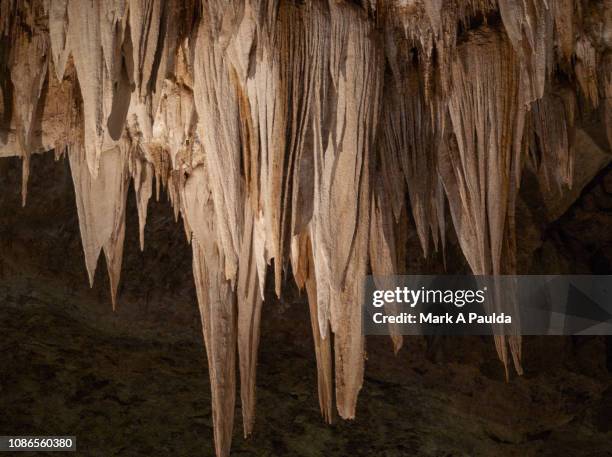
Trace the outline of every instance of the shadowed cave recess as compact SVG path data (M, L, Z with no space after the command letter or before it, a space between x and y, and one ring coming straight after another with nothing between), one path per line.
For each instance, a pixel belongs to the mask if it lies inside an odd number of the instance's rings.
M77 455L430 456L612 456L612 342L610 337L401 337L363 337L360 294L367 274L612 274L612 3L608 0L466 0L312 1L0 0L0 351L0 435L77 435Z

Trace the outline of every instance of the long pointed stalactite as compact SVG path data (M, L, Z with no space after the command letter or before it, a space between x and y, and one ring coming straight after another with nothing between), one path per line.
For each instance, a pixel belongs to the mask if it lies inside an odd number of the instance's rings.
M144 246L148 201L164 187L178 219L180 215L193 251L193 270L210 374L216 454L229 456L238 379L245 437L253 432L260 320L269 269L278 296L289 273L307 294L317 366L319 402L324 420L332 422L334 405L342 418L353 419L363 379L366 341L361 328L361 294L366 274L385 275L406 273L407 257L443 252L451 225L473 274L516 274L515 208L524 167L534 171L544 192L562 193L571 186L576 159L575 132L583 113L600 113L608 141L612 141L611 3L607 0L382 0L366 2L326 0L168 0L34 0L30 2L0 0L0 157L17 156L23 159L23 201L25 205L31 155L53 149L70 160L86 268L92 283L100 251L106 256L113 307L117 305L125 227L126 201L131 180L137 203L141 250ZM494 338L497 351L507 370L510 358L521 374L521 340L514 334ZM422 249L413 253L406 250L408 232L415 231ZM394 351L401 349L403 337L390 326Z
M451 70L454 86L449 99L449 125L454 133L441 156L440 172L446 189L453 221L461 247L474 274L481 275L512 273L512 260L516 254L512 250L502 253L506 232L510 226L520 175L520 161L525 114L520 96L521 75L517 57L505 36L486 27L469 34L465 43L460 46ZM496 347L501 359L507 364L507 351L504 336L495 335ZM515 343L510 345L514 352L519 346Z

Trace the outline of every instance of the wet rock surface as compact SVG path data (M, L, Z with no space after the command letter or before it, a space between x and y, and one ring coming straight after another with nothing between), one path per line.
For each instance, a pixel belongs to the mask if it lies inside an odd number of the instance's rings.
M153 202L146 230L144 254L138 251L138 223L131 189L128 202L125 254L117 311L112 313L105 269L99 264L93 289L88 287L68 162L55 163L51 154L33 158L28 206L20 208L20 165L17 159L1 161L3 181L0 210L0 349L3 358L0 373L0 429L3 434L76 434L78 456L213 455L209 380L191 270L191 255L181 223L174 223L172 211L165 201ZM235 429L231 455L276 456L414 455L425 456L612 456L612 381L605 339L590 337L529 337L523 344L524 376L506 380L490 338L445 338L434 341L408 337L401 352L394 357L388 338L368 338L365 380L354 421L335 420L332 426L325 425L318 410L316 371L306 298L287 280L282 301L275 298L271 284L264 304L257 384L258 404L254 435L245 441L238 425ZM530 262L530 272L610 273L612 220L609 183L612 172L609 166L588 184L574 205L554 224L519 227L519 235L529 230L536 246ZM461 270L465 265L451 239L449 269ZM435 259L418 266L438 270ZM239 401L235 421L240 421Z

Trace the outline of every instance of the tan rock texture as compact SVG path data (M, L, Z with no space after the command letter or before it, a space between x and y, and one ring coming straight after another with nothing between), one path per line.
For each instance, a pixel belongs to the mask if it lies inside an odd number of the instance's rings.
M0 0L0 156L20 156L23 161L22 196L25 205L31 154L52 150L69 156L87 270L92 283L100 251L104 251L114 307L119 286L125 233L126 200L131 181L136 195L142 249L149 198L165 186L177 221L180 216L193 251L193 268L211 379L216 455L229 455L236 393L236 363L239 368L244 435L252 432L255 412L255 387L260 319L268 266L273 264L274 288L279 297L288 272L308 294L318 371L320 406L325 419L331 420L334 400L341 418L354 418L364 373L365 339L361 330L360 295L366 273L390 274L405 271L407 259L445 250L447 227L451 225L473 274L517 273L516 206L524 169L536 177L542 195L562 195L546 201L550 219L558 217L595 173L610 162L612 87L612 2L608 0L381 0L375 1L211 0L207 1L151 0ZM521 373L521 342L518 336L495 338L497 352L507 369L510 358ZM405 252L406 233L415 227L422 251ZM402 347L402 338L391 329L395 351ZM579 187L570 192L576 174ZM576 157L596 150L597 156ZM595 119L582 129L584 119Z

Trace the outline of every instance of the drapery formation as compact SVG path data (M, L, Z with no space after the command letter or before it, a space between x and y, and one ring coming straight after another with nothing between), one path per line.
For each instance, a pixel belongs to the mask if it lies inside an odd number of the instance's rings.
M376 2L267 0L35 0L28 2L0 0L0 156L19 155L23 160L23 203L26 199L30 155L52 149L69 156L88 276L92 282L101 250L106 257L114 307L120 277L128 187L132 181L137 201L142 249L148 199L165 187L177 218L181 217L193 249L193 269L209 365L217 456L228 456L233 426L237 363L245 437L252 431L255 413L255 383L260 316L268 268L272 270L277 295L289 270L308 296L318 372L320 410L328 422L332 420L334 400L341 417L353 418L363 378L365 342L361 329L360 296L365 274L387 275L404 271L407 257L444 249L448 213L466 259L474 274L516 273L515 205L524 167L532 167L543 188L555 193L572 184L574 130L579 109L602 110L610 142L612 113L611 1L547 0L380 0ZM511 357L520 373L520 337L495 337L499 358L507 365ZM414 221L422 252L405 252L406 234ZM403 338L390 328L396 352Z

